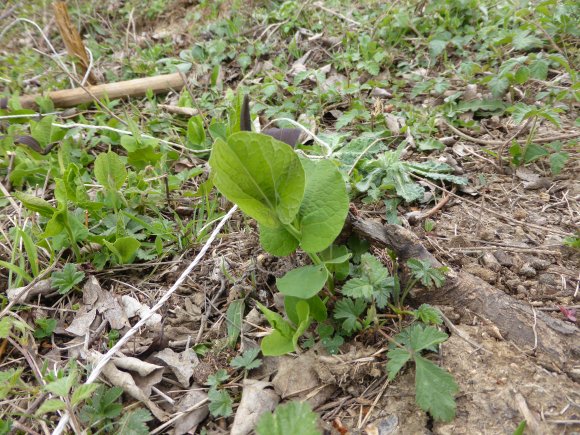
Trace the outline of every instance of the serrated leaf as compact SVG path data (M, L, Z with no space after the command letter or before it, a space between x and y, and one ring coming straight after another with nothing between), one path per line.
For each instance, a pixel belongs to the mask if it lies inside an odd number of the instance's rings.
M118 155L112 151L99 154L95 160L94 165L94 174L99 184L109 191L117 191L121 188L127 177L127 172L125 166Z
M537 59L531 63L529 68L530 70L530 76L535 79L542 80L546 80L548 75L549 65L545 60L541 59Z
M262 361L256 357L260 354L260 348L250 348L241 355L234 358L230 363L231 367L238 369L250 370L261 366Z
M380 260L370 253L366 253L361 256L360 268L363 275L367 277L370 284L375 286L384 284L389 275L388 269L382 264Z
M542 157L549 155L549 153L544 147L534 143L530 143L525 149L523 157L524 163L530 163Z
M414 358L416 369L415 379L416 397L417 404L425 411L430 413L435 420L447 422L454 418L456 410L456 404L454 398L459 389L454 379L449 373L432 362L416 354Z
M428 287L433 285L439 289L445 281L444 268L435 268L430 265L428 260L411 259L407 261L407 265L411 271L414 278L419 279L424 286Z
M79 403L90 398L94 391L98 389L100 385L96 383L90 384L82 384L73 392L71 400L71 404L74 406L78 405Z
M308 299L316 295L324 286L328 277L328 273L324 265L315 265L305 266L291 270L282 277L276 280L277 287L282 294L302 299Z
M218 390L211 388L208 393L209 405L209 411L213 417L227 417L233 414L232 406L233 402L232 399L226 390Z
M519 84L523 84L529 79L530 75L530 71L528 67L526 66L521 66L516 72L514 76L515 81Z
M510 84L509 79L499 76L495 76L488 82L488 86L493 96L497 98L502 96L507 90Z
M227 142L220 139L216 140L209 160L215 185L224 196L239 206L241 210L258 221L260 225L271 228L278 228L283 224L288 224L293 221L300 207L304 193L305 180L304 171L298 157L289 146L266 135L248 132L239 132L229 136Z
M543 45L543 41L530 33L531 32L527 31L517 31L512 40L512 45L518 50L527 50L533 48L541 47Z
M116 433L126 435L148 435L150 432L149 428L146 423L154 418L152 416L148 410L141 408L124 414L114 429Z
M350 297L354 299L361 298L368 300L372 299L373 291L373 287L366 278L353 278L346 282L341 289L341 293L346 296Z
M311 411L310 405L306 402L295 402L293 401L277 407L274 413L265 413L260 419L256 427L256 435L321 435L322 433L317 426L318 416Z
M41 416L45 414L57 411L66 409L66 404L63 400L57 399L46 399L42 404L36 412L35 415L37 416Z
M553 175L557 175L561 172L569 158L569 154L564 152L559 152L550 155L550 165L551 171Z
M353 300L348 298L343 298L336 303L334 311L334 318L342 321L342 328L349 334L360 329L362 326L358 318L365 310L367 306L366 302L364 300L360 299Z
M430 325L428 324L440 325L443 321L441 317L439 310L427 304L422 304L419 308L414 311L413 314L417 319L424 323Z
M52 273L51 278L52 285L57 288L58 294L65 294L69 292L73 287L82 282L85 276L84 272L76 270L76 265L71 263L67 263L61 271L56 271Z
M409 344L416 353L426 349L433 349L437 345L444 342L448 339L448 335L444 332L440 331L433 327L427 326L423 328L421 325L413 325L409 332Z
M393 380L405 364L411 359L411 355L409 351L405 349L395 348L390 350L387 354L388 361L387 362L387 371L389 380Z

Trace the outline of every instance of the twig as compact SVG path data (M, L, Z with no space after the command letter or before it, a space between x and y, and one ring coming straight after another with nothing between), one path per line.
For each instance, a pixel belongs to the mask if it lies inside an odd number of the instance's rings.
M450 319L448 319L439 309L439 314L440 314L446 326L455 334L463 340L475 348L474 352L481 350L489 354L494 354L481 345L475 342L463 331L462 331L453 324Z
M191 263L183 272L171 287L151 309L148 314L141 318L100 360L93 368L85 383L87 385L93 383L98 377L103 369L111 359L130 339L134 335L144 326L148 319L166 303L172 295L181 285L187 277L204 256L224 225L236 211L238 207L235 204L220 221L200 251ZM69 414L65 413L62 417L58 425L53 432L53 435L60 435L66 427L70 418Z
M449 201L452 195L448 194L447 193L431 210L412 218L416 222L431 217L444 207ZM450 192L455 193L457 189L455 185Z

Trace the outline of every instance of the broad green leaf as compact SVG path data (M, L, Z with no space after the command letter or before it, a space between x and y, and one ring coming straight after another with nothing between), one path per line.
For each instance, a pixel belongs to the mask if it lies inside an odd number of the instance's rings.
M434 138L427 138L429 139L417 141L417 145L420 151L440 150L445 149L446 146L443 143L438 140Z
M448 339L448 335L444 332L440 331L433 327L428 326L424 328L420 325L415 325L411 327L409 334L409 343L412 349L416 352L426 349L434 348L438 344L442 343Z
M350 258L352 258L353 254L349 252L347 247L343 245L338 246L332 245L318 254L320 258L324 263L330 273L333 273L336 281L343 281L348 275L350 271L349 262Z
M99 154L95 160L94 165L94 170L95 176L99 184L100 184L106 189L112 191L118 191L126 180L127 176L127 172L125 166L118 155L114 152L110 151L108 152Z
M37 327L33 333L33 337L40 339L50 337L55 329L57 325L57 320L53 318L40 318L35 320Z
M42 148L44 148L51 143L59 140L63 137L66 132L67 131L52 125L55 120L55 115L51 115L45 117L38 122L31 121L31 136L36 139Z
M305 300L308 304L310 309L310 314L316 321L321 322L325 321L327 318L327 311L326 306L320 297L317 295L309 299ZM303 299L290 296L284 296L284 305L287 317L297 326L300 322L296 307L297 304L305 299Z
M229 136L227 143L219 138L214 144L209 162L212 169L214 184L225 197L238 205L240 209L266 227L277 228L282 224L290 224L296 216L300 207L304 193L305 178L303 169L297 156L289 146L266 135L248 132L240 132Z
M281 316L258 302L257 301L257 306L262 312L266 318L268 322L274 329L278 331L285 337L290 340L295 331L295 329Z
M199 114L190 118L188 122L187 131L187 145L193 149L203 149L205 146L206 137L204 125L202 118Z
M445 49L448 43L448 41L438 40L439 39L434 39L429 42L429 50L430 56L433 60L434 59L440 55Z
M519 84L523 84L529 79L530 75L530 69L526 66L521 66L516 72L514 76L515 81Z
M295 333L294 333L292 342L295 350L298 350L298 340L303 333L307 330L311 323L310 309L309 305L307 301L301 300L296 305L296 310L298 318L297 328Z
M449 373L432 362L416 354L414 358L416 367L415 382L417 404L425 411L430 413L435 420L447 422L452 420L455 417L456 405L454 398L459 389L454 379Z
M276 284L280 292L287 296L291 296L302 299L308 299L316 295L324 286L328 277L328 273L323 264L319 265L310 265L294 269L285 274L282 278L277 279Z
M395 348L390 350L387 354L388 361L387 364L388 379L393 380L398 373L405 364L410 360L411 356L410 352L405 349Z
M39 272L38 256L36 246L32 240L29 234L21 229L18 229L18 233L21 238L24 245L27 255L30 268L34 277L38 276Z
M294 252L299 245L299 241L283 227L275 228L269 228L263 225L259 225L260 241L261 244L264 249L271 254L278 256L287 256Z
M273 413L265 413L260 419L256 428L256 435L321 435L322 433L318 428L318 416L312 412L310 405L306 402L299 402L293 401L283 405L279 405Z
M235 347L236 343L241 331L244 307L245 307L244 299L238 299L231 302L228 307L226 314L227 325L228 343L230 347Z
M267 336L262 339L261 346L262 352L264 356L278 356L286 354L294 351L295 350L292 337L288 337L281 334L278 330L274 330L271 334Z
M82 384L77 388L74 391L71 398L71 402L72 406L75 406L91 397L94 391L99 388L100 384L96 383L92 383L90 384Z
M20 200L25 207L30 210L39 214L44 217L51 217L57 209L44 199L18 191L17 191L12 194L16 199Z
M133 237L128 236L117 239L114 243L104 240L102 241L104 245L108 247L111 252L116 255L117 261L121 264L128 264L132 263L135 258L138 249L140 248L141 244L138 240Z
M300 245L305 252L320 252L329 246L341 232L348 212L349 200L344 179L334 163L328 160L322 160L314 161L305 158L301 160L306 174L306 186L302 203L299 214L301 238Z
M535 79L542 80L546 80L548 73L549 67L548 62L542 59L537 59L533 62L532 62L529 68L530 70L530 76Z
M45 414L57 411L66 409L66 404L63 400L55 399L46 399L42 404L36 412L35 415L37 416L41 416Z

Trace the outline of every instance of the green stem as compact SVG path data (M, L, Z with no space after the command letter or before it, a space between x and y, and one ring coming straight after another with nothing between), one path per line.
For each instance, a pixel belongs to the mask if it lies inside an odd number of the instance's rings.
M412 288L414 287L418 280L416 278L409 282L409 283L406 287L401 297L400 302L400 307L401 309L403 305L406 297Z

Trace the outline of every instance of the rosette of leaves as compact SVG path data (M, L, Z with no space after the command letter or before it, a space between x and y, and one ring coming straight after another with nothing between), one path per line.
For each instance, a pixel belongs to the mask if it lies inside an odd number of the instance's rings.
M455 184L464 185L468 182L466 178L457 176L452 174L453 168L446 164L430 160L422 162L412 162L400 160L405 144L401 144L395 151L386 151L376 159L366 161L362 167L362 171L367 174L356 185L356 189L361 192L366 192L378 199L380 191L393 190L407 202L411 202L422 199L425 192L424 187L414 181L411 175L437 180L446 181Z

